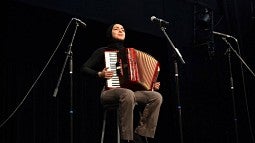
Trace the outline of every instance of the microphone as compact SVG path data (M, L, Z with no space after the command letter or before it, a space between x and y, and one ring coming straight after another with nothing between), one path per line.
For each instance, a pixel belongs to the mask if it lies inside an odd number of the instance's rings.
M86 27L86 24L82 21L81 20L76 18L72 18L72 20L74 20L78 22L85 27Z
M213 30L213 34L225 37L230 38L234 38L234 37L226 34L214 31Z
M152 17L150 18L152 22L159 24L161 26L166 26L170 23L169 22L162 19L160 19L154 16L150 16Z
M233 36L222 33L214 31L213 30L213 34L225 37L234 39L237 43L238 42L237 38L233 37Z

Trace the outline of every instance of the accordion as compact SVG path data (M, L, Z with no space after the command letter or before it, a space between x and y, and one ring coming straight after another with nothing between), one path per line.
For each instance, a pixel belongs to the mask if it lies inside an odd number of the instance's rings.
M113 76L111 79L107 79L106 84L106 89L121 87L130 89L134 91L139 90L152 90L153 83L157 80L160 69L159 63L155 58L148 54L134 48L124 48L123 50L117 51L105 51L105 60L106 68L107 66L109 71L110 70L114 72Z

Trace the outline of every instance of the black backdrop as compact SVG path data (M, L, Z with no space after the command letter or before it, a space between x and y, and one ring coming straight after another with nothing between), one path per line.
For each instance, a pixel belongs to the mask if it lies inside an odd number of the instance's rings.
M193 15L193 1L167 1L163 0L137 1L75 1L71 3L67 1L36 1L22 0L8 2L8 20L7 31L1 33L3 42L1 57L1 124L26 97L17 111L0 129L1 142L12 143L39 142L70 142L70 76L68 72L69 65L66 66L60 85L57 97L52 97L62 67L75 25L73 22L67 31L62 43L48 66L30 92L28 92L57 46L69 21L74 17L80 18L87 24L86 28L79 26L72 46L74 66L73 82L74 118L74 142L99 142L101 130L102 108L99 102L99 90L97 86L97 81L83 77L79 72L79 68L95 49L104 45L104 35L106 27L113 22L118 21L124 24L127 29L127 43L129 47L135 47L151 54L161 62L161 70L160 75L161 87L160 91L164 98L156 135L156 142L180 142L180 138L178 120L177 97L175 93L174 67L171 47L157 25L151 23L149 19L153 15L171 22L166 30L175 45L180 51L187 64L178 64L179 76L180 98L182 109L182 115L184 142L197 143L231 143L235 142L235 130L233 112L233 103L229 80L228 60L225 54L227 46L219 37L215 37L215 56L209 58L207 48L193 46ZM223 0L225 1L201 1L214 10L215 30L228 33L238 38L242 54L244 59L251 69L255 69L254 58L254 22L253 1ZM246 94L244 93L239 59L233 54L231 60L233 70L235 103L237 111L239 142L252 142L251 129L255 128L254 121L254 85L255 79L247 69L243 66ZM114 126L110 126L107 130L107 141L111 142L114 137ZM247 104L250 112L251 127L248 119ZM231 41L235 49L237 49L235 42ZM110 125L115 124L111 121Z

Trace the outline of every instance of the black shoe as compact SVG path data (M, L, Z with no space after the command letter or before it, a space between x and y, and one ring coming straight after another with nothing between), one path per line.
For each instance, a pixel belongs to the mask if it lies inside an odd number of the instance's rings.
M134 142L137 143L148 143L147 140L147 138L138 134L135 133L134 136Z

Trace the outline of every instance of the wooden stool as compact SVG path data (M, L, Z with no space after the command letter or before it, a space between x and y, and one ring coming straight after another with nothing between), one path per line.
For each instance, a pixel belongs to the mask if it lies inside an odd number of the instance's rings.
M108 105L104 105L104 109L103 113L104 111L103 120L102 128L101 139L101 143L105 142L104 141L105 129L107 116L108 110L116 110L116 118L117 134L117 143L120 143L120 137L119 122L119 109L118 111L119 105L117 104L110 105L110 104Z

